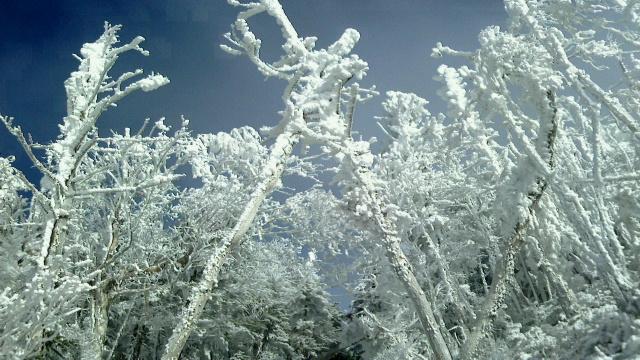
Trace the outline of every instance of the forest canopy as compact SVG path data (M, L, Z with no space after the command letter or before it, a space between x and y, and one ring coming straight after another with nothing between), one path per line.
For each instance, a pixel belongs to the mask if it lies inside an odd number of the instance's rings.
M434 77L447 113L430 113L429 102L418 94L394 91L381 94L372 86L361 85L370 65L357 54L360 32L349 28L322 48L315 36L300 35L277 0L227 1L238 13L220 48L240 59L257 77L275 78L282 100L279 123L261 130L246 126L219 133L194 133L183 116L176 127L149 119L138 129L102 131L101 116L129 96L144 108L143 94L170 85L169 75L115 66L121 56L149 55L140 36L124 41L118 36L122 26L107 23L96 41L84 44L76 56L78 66L64 83L67 110L54 139L38 144L20 126L22 120L0 115L12 138L42 178L35 183L15 163L15 155L0 156L0 357L10 359L545 359L632 359L640 357L640 59L640 2L632 0L505 0L507 27L490 26L479 32L477 49L461 50L435 40L431 55L442 60ZM374 119L386 135L384 139L364 138L353 130L359 103L379 101L383 111ZM275 60L261 57L262 37L251 25L258 16L281 29L280 43L267 51L279 54ZM288 176L302 177L314 185L290 190L281 182ZM336 305L336 288L348 293L349 308Z

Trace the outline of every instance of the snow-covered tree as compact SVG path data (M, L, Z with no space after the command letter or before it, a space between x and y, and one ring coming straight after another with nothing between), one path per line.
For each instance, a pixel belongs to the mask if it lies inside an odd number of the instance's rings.
M327 48L316 48L316 37L300 37L277 0L227 1L240 11L221 48L233 55L245 55L263 76L284 80L282 119L276 126L264 129L266 138L249 126L215 134L192 134L184 117L173 129L163 119L105 136L96 126L102 113L132 92L156 90L170 81L157 73L141 78L142 70L109 75L119 57L130 50L147 55L140 37L118 46L118 26L106 25L102 37L81 47L78 68L65 83L68 109L57 138L46 144L34 143L9 116L0 117L43 179L36 185L15 165L13 156L0 157L0 332L0 354L8 358L163 359L327 359L632 358L640 351L640 210L639 81L640 7L636 1L505 0L509 26L482 29L477 50L459 51L437 42L432 56L463 58L464 66L441 65L434 76L447 114L430 114L427 100L414 93L386 91L378 121L385 134L379 153L371 150L372 140L354 140L352 127L358 104L380 94L355 82L365 76L369 65L352 52L360 34L351 28ZM260 57L261 41L249 25L260 13L270 16L283 32L282 56L271 63ZM289 190L282 183L292 176L304 176L315 185ZM339 291L350 295L351 307L342 313L334 302Z

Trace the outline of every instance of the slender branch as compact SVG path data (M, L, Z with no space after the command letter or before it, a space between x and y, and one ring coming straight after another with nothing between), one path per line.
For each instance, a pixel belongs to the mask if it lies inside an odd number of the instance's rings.
M41 173L49 178L63 188L67 188L62 184L61 184L57 178L41 161L37 159L25 137L20 127L12 125L13 118L0 115L0 119L3 123L9 132L16 137L19 143L33 164Z
M70 191L69 196L74 197L101 194L106 194L126 192L134 192L142 190L147 188L156 186L174 181L184 176L185 175L179 174L175 174L168 176L159 176L154 179L132 186L125 186L114 188L109 188L89 189L71 192Z

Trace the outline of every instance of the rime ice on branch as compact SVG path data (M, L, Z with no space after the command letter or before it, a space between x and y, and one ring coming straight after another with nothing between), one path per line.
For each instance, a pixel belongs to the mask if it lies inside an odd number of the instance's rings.
M275 138L269 157L260 176L260 180L235 225L223 238L219 245L208 258L201 280L193 289L188 303L183 310L177 325L166 346L163 359L177 359L189 336L201 315L210 293L217 284L219 273L228 256L233 253L246 236L246 232L252 224L259 208L265 199L280 183L280 179L295 145L301 138L301 126L325 127L330 132L344 134L346 127L339 123L336 107L340 100L335 91L352 78L362 78L368 66L355 55L348 55L360 36L355 30L348 29L338 41L326 49L314 50L315 38L310 37L301 39L286 16L280 4L275 0L263 0L257 3L244 3L234 0L229 0L230 4L244 9L232 26L232 31L225 35L231 46L221 45L222 49L234 55L245 54L265 76L276 77L285 80L288 84L282 96L285 108L280 123L270 131ZM261 42L250 29L247 21L252 17L265 12L277 22L281 29L284 40L282 58L272 63L268 63L259 58Z

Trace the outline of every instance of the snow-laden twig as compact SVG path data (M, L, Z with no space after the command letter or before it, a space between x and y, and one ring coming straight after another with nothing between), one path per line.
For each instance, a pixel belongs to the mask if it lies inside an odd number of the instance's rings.
M568 57L560 37L561 32L556 29L544 29L535 18L532 14L530 8L525 0L506 0L505 5L506 9L516 17L520 19L529 27L540 43L553 57L560 68L566 75L568 80L572 82L574 86L582 88L592 96L599 102L605 105L612 115L627 127L636 140L640 141L640 131L638 122L629 111L622 106L619 101L604 90L595 82L594 82L584 70L578 68Z
M14 135L32 163L41 173L54 181L57 181L57 177L35 156L30 145L27 141L20 127L18 126L13 126L13 118L7 117L0 114L0 119L11 134ZM59 183L58 185L65 186Z
M88 196L100 194L108 194L128 192L135 192L149 188L172 182L184 176L185 175L179 174L175 174L168 176L157 176L151 180L147 180L139 184L130 186L122 186L114 188L107 188L89 189L70 192L67 196L73 197Z

